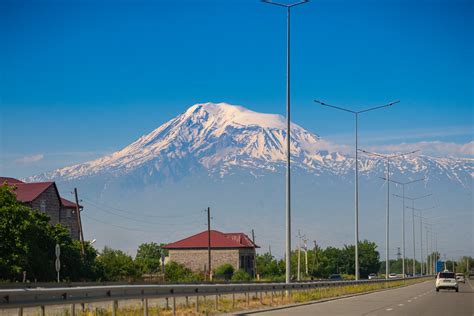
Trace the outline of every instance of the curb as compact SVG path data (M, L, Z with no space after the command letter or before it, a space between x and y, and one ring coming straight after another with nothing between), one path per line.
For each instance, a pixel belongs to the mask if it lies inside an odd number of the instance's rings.
M364 295L396 289L418 284L422 284L429 281L426 281L409 285L403 285L386 289L382 289L359 293L350 294L311 301L300 303L296 303L292 304L266 308L247 310L237 312L233 312L224 314L220 314L218 315L231 316L241 316L251 314L256 314L260 313L265 312L280 310L297 307L310 305L332 301Z

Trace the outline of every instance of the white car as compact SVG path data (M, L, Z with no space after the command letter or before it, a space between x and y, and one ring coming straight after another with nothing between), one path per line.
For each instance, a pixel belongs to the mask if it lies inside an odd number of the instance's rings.
M455 274L456 280L457 282L461 283L465 283L465 278L463 273L457 273Z
M457 292L459 291L458 284L456 277L454 272L440 272L437 274L436 283L436 290L438 293L440 289L443 289L454 290Z
M374 273L372 273L368 275L368 279L370 280L378 278L376 277L378 276Z
M390 279L394 279L398 278L398 275L394 273L390 273L388 277Z

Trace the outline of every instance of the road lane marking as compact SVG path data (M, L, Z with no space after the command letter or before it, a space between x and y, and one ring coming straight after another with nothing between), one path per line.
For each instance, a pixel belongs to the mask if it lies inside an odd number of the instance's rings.
M386 311L392 311L394 309L390 308L387 308Z
M398 306L404 306L404 304L400 303L402 304L398 304Z
M409 303L413 301L412 300L408 300Z

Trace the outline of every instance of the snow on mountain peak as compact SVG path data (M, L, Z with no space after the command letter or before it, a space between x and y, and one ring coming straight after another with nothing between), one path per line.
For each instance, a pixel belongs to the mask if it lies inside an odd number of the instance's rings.
M207 102L209 103L196 104L192 106L183 114L188 117L193 116L204 116L209 115L212 119L214 121L221 124L232 124L244 126L251 126L253 125L265 128L277 128L282 129L286 128L286 121L284 117L280 115L255 112L238 105L233 105L226 103L215 103Z
M285 167L286 155L286 120L282 115L258 113L240 106L223 103L203 103L193 105L184 112L121 150L95 160L64 168L30 178L33 181L49 179L68 180L98 175L117 176L132 174L139 177L165 179L182 177L199 170L222 177L236 169L244 169L254 176L258 176L268 171L272 172ZM299 168L318 175L327 174L347 175L353 171L354 159L336 152L328 151L317 135L311 133L292 122L291 127L291 150L292 168ZM473 162L461 159L437 158L422 156L406 159L393 159L394 168L403 173L409 170L426 174L432 172L433 176L439 177L443 174L452 180L465 184L465 172L472 176ZM359 162L361 167L361 173L368 173L381 168L377 159L361 157Z

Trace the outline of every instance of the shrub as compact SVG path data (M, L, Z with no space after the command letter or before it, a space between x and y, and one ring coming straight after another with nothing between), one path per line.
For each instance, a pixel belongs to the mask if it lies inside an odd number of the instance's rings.
M234 281L249 281L251 280L251 276L244 270L240 269L233 274L232 279Z
M173 261L165 265L165 278L167 282L187 282L204 281L204 275L199 273L194 273L188 268L183 265Z
M232 265L230 264L224 264L218 267L214 270L214 274L215 278L220 279L228 280L232 279L232 277L234 273L234 269Z

